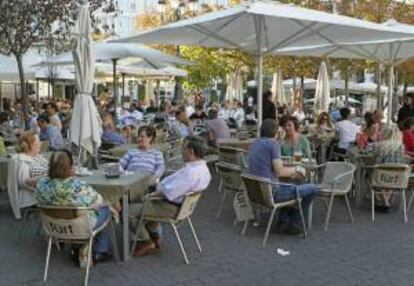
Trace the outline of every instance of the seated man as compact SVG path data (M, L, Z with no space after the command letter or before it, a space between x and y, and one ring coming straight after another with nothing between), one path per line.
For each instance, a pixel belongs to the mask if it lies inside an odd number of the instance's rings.
M55 151L63 149L64 145L63 136L62 138L61 132L59 128L51 124L49 124L49 120L48 116L44 115L42 115L37 118L37 122L40 129L41 130L40 137L41 140L47 140L49 143L49 148L51 151Z
M304 174L304 170L300 167L285 167L281 158L281 149L280 144L277 138L278 122L272 119L267 119L263 121L260 131L260 137L254 142L250 148L248 159L249 171L253 175L270 179L277 182L279 177L301 178ZM300 226L301 220L299 211L295 208L285 208L281 210L279 217L278 227L278 231L289 234L298 234L302 232ZM297 186L299 194L302 198L302 207L305 215L307 213L309 206L314 197L316 190L316 186L311 184L304 184ZM291 186L282 185L274 187L274 198L275 202L280 202L290 200L296 197L296 189Z
M182 153L183 159L186 165L175 173L163 179L157 186L155 192L149 194L148 197L158 197L162 199L150 201L146 204L144 215L160 217L173 218L177 215L185 193L202 191L206 189L210 183L211 177L210 173L205 161L202 160L204 152L204 144L201 138L194 136L188 136L185 140L182 146ZM145 243L135 249L134 256L141 256L155 253L159 246L159 239L157 231L158 224L151 222L145 222L145 219L142 226L138 231ZM142 204L131 205L130 212L131 222L139 220L143 206Z
M175 113L175 121L172 122L172 133L177 137L181 138L185 138L191 134L192 132L192 128L184 110L177 110Z
M217 139L224 138L229 138L231 137L230 132L230 130L225 120L221 118L218 118L218 111L215 109L210 109L209 112L209 120L207 120L205 124L208 131L208 137L209 141L213 146L217 140Z
M341 121L337 122L335 126L339 140L338 148L335 151L339 153L346 154L350 144L356 141L356 136L360 131L360 127L354 123L350 119L350 110L345 107L340 109Z

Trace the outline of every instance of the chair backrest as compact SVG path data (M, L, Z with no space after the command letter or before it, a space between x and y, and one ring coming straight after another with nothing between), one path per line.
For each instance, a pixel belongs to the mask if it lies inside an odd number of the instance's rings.
M327 162L323 175L322 184L327 184L331 185L335 182L335 183L335 188L343 191L347 191L351 189L354 175L356 168L354 164L347 162ZM335 181L336 178L338 179Z
M218 149L219 157L219 161L239 166L242 168L246 168L247 166L246 160L244 154L244 150L238 148L223 146L219 146Z
M79 207L53 206L38 206L42 213L41 217L43 228L47 235L57 239L66 240L86 240L92 237L93 233L93 230L89 220L91 214L94 210L93 208Z
M221 180L222 184L222 186L228 189L239 189L241 185L242 182L241 177L241 170L240 166L227 163L223 162L217 162L215 166L216 166L216 170Z
M406 189L408 185L410 172L410 166L406 164L388 163L384 164L378 164L373 167L373 172L371 182L372 187L384 189Z
M8 162L7 165L8 165L7 172L7 187L8 195L10 203L14 216L16 219L20 219L21 217L20 207L19 196L18 181L17 172L17 160L18 160L16 156L12 156Z
M270 208L274 207L273 192L272 185L269 179L264 178L248 174L241 174L241 177L244 183L249 199L252 203L261 205Z
M176 220L180 221L190 216L193 212L198 203L199 199L201 198L202 192L200 191L198 192L190 192L184 195L184 199L182 203L176 218Z

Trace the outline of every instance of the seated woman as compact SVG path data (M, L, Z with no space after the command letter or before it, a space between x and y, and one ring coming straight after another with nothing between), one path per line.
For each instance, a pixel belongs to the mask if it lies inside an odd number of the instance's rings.
M19 207L22 208L35 205L36 203L34 191L37 181L43 176L47 175L48 167L48 162L44 157L40 155L41 143L38 135L33 131L27 131L21 135L18 141L17 150L18 154L14 157L16 161L17 179L19 190Z
M106 114L103 118L103 129L102 140L104 143L116 145L123 145L127 144L127 141L125 137L118 133L117 134L115 123L113 118L110 114Z
M11 124L10 125L10 120L9 116L6 112L2 112L1 114L0 112L0 135L3 137L6 144L12 144L16 142L16 137L15 132Z
M299 133L299 123L297 118L293 117L287 117L283 120L284 124L285 136L281 143L281 156L293 156L295 152L300 152L303 157L311 159L311 153L309 140L303 135Z
M66 150L54 152L50 160L49 177L42 178L38 181L35 194L37 202L42 205L66 206L79 207L91 207L96 209L89 218L91 227L95 229L102 225L108 218L111 214L109 207L104 203L102 198L99 194L83 181L74 176L74 164L72 154ZM109 233L103 229L95 238L93 250L93 258L95 263L105 260L108 256L108 252L111 245ZM87 261L87 248L85 244L79 251L79 263L81 268L86 267Z
M373 144L380 141L382 137L379 124L376 122L371 112L363 117L365 117L365 125L362 133L359 134L358 141L358 149L363 150L373 146Z
M397 125L396 124L383 130L383 140L374 145L374 149L373 152L376 164L389 163L405 163L406 161L404 154L404 147L402 141L402 135ZM385 211L386 213L389 209L392 197L392 192L383 192L377 196L376 208L380 211Z
M153 148L151 146L154 141L156 136L156 131L154 127L148 126L141 126L138 131L137 145L138 149L129 150L120 160L120 164L123 170L144 172L153 175L158 178L160 178L164 172L165 168L165 165L162 153L158 150Z
M402 139L405 149L405 153L412 158L414 157L414 117L410 117L406 119L405 119L403 123L402 122L403 130L403 139Z
M330 119L330 117L328 113L326 112L321 112L318 117L317 122L316 131L318 134L332 130L333 130L334 127Z

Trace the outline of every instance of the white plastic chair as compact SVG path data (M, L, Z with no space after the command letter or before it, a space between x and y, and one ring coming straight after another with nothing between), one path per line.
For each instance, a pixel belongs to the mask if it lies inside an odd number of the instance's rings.
M372 221L375 221L375 193L379 193L385 191L391 191L397 193L402 193L403 215L404 222L407 223L408 219L407 216L407 212L406 191L408 186L410 173L411 169L409 165L406 164L388 163L386 164L378 164L373 167L372 179L370 183L371 195L371 209Z
M273 198L274 197L273 186L278 186L285 185L297 188L292 184L273 182L271 180L264 178L247 174L242 174L241 176L245 185L249 199L253 206L255 205L259 207L271 210L271 214L268 222L264 238L262 242L263 247L266 244L271 227L275 214L276 210L285 207L297 206L300 213L304 237L307 237L307 232L302 208L301 203L301 198L296 189L297 196L294 199L286 201L276 203ZM245 235L247 228L249 220L246 220L242 231L242 235Z
M43 282L47 282L48 271L50 260L52 241L76 244L83 244L86 242L88 245L88 250L86 272L84 280L84 285L88 285L89 271L91 261L93 242L94 237L100 232L109 224L111 227L111 234L114 255L118 263L119 259L119 255L111 216L100 226L95 230L90 224L89 217L91 213L95 211L93 208L85 207L44 206L37 206L41 211L41 216L43 229L48 238L48 244Z
M326 163L316 166L317 169L324 168L322 180L318 185L318 189L317 193L318 197L321 197L330 201L327 205L327 214L325 220L325 224L324 228L326 232L328 229L332 212L333 204L335 197L344 197L346 204L351 223L353 223L353 219L352 212L348 196L352 188L353 180L356 167L355 165L350 163L344 162L326 162ZM312 214L313 210L310 207L309 220L309 228L312 224Z
M221 197L219 207L216 215L218 219L221 214L223 206L229 191L238 192L240 191L242 185L242 181L240 176L242 171L239 166L223 162L219 162L215 164L217 174L218 174L220 179L219 188L219 192L223 192Z
M157 197L150 198L144 201L143 209L139 221L137 230L132 248L131 256L136 246L136 243L139 239L139 230L144 221L149 222L164 223L170 225L173 230L186 264L190 263L188 259L187 255L182 243L181 238L178 231L178 227L182 225L186 220L189 225L192 232L192 235L196 243L198 249L201 254L202 249L197 236L193 225L191 220L191 216L201 197L202 193L201 191L199 192L190 192L184 195L184 199L181 205L177 214L174 218L151 216L145 215L145 211L146 205L152 201L157 200L165 200L162 198L155 198Z

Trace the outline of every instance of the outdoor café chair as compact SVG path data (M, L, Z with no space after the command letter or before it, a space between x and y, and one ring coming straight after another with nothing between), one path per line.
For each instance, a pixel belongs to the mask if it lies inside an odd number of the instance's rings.
M225 202L228 192L231 191L236 193L240 191L242 185L242 181L240 176L242 171L240 166L227 163L223 162L218 162L215 164L216 172L220 179L219 188L219 192L223 192L221 197L219 207L216 215L218 219L221 214L223 206Z
M248 197L252 205L257 207L272 210L267 225L264 238L262 242L263 247L266 244L275 214L278 209L286 207L292 207L297 206L300 213L304 237L307 237L307 232L302 208L301 203L301 198L296 188L297 196L291 200L280 202L274 202L274 194L273 187L276 187L276 193L278 186L285 185L297 188L296 185L284 183L274 182L268 179L248 174L242 174L241 176L245 185ZM246 220L242 231L242 235L245 235L247 228L249 220Z
M84 280L84 285L88 285L89 271L91 261L93 242L96 235L107 227L107 225L110 225L113 250L116 261L119 262L119 255L111 215L98 229L93 229L89 222L90 213L95 211L95 208L85 207L53 206L38 205L38 207L41 211L41 217L43 229L48 239L48 243L43 282L46 282L47 280L52 245L52 241L74 244L88 244L88 250L86 272Z
M356 168L354 164L345 162L327 162L317 166L314 168L319 169L324 168L322 179L318 186L317 196L323 198L325 202L327 209L327 213L325 219L325 223L324 230L327 231L328 229L331 217L334 200L337 197L344 197L350 219L351 223L353 223L353 219L352 212L349 200L349 194L352 188L353 183L354 175ZM312 222L312 213L313 211L311 206L309 216L309 228L311 228ZM326 202L327 199L329 203Z
M202 193L201 191L199 192L190 192L184 195L184 199L182 203L176 216L172 218L145 215L145 209L148 203L155 200L164 200L163 198L153 197L147 198L144 202L136 233L134 235L135 238L132 247L131 256L135 248L136 244L139 239L139 230L144 221L148 222L152 222L163 223L170 225L173 230L175 236L186 264L190 263L183 245L181 238L179 234L178 229L186 220L189 225L194 239L196 243L198 249L201 254L202 249L191 220L191 216L201 197Z
M218 149L219 161L235 165L240 166L241 170L247 168L247 162L245 156L245 150L239 148L226 146L219 146Z
M371 182L369 183L371 191L371 209L372 221L375 221L375 194L387 191L391 191L395 193L402 193L402 197L403 217L405 224L408 220L407 215L407 210L406 191L408 187L409 179L410 174L411 170L410 166L406 164L390 163L383 164L378 164L373 166Z

